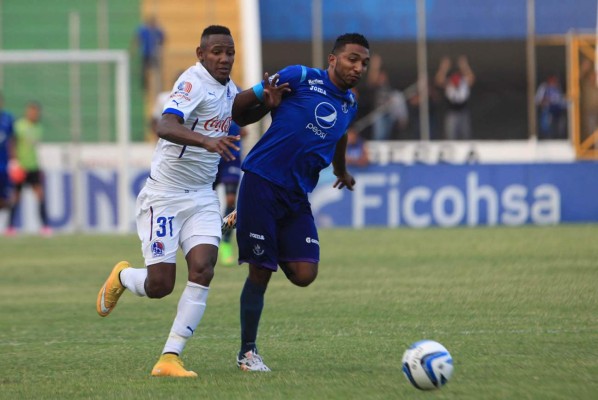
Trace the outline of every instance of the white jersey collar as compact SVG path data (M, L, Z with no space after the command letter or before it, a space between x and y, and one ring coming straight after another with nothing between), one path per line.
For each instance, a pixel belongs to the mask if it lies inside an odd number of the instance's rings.
M202 79L209 83L213 85L217 85L221 87L225 87L228 83L231 77L227 78L227 83L223 84L216 80L199 61L195 63L198 70L198 73Z

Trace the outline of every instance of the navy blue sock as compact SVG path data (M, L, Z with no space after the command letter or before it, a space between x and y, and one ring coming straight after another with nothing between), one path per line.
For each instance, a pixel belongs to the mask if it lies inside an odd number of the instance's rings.
M258 327L264 304L264 295L266 290L266 286L256 285L247 278L240 297L240 311L241 333L241 355L253 349L257 350L256 343Z

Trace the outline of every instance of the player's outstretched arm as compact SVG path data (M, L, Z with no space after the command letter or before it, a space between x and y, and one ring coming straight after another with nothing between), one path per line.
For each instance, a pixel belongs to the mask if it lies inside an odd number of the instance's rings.
M184 119L174 114L164 114L158 123L157 128L157 135L161 138L170 142L182 145L202 147L211 152L220 154L225 160L229 161L235 159L230 150L230 149L239 150L235 143L240 140L240 136L226 136L214 138L202 135L189 129L182 125Z
M278 74L274 75L270 80L268 73L264 73L264 80L253 87L238 94L235 98L233 105L232 116L234 121L238 124L242 126L256 122L262 118L272 109L278 106L282 100L283 95L291 90L288 83L278 85L279 78Z

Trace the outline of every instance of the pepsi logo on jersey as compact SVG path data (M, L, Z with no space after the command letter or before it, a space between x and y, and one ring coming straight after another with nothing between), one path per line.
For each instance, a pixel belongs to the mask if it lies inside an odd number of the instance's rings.
M325 102L320 102L316 107L314 112L316 121L319 126L324 129L328 129L332 128L335 124L337 119L337 112L335 108L332 104Z

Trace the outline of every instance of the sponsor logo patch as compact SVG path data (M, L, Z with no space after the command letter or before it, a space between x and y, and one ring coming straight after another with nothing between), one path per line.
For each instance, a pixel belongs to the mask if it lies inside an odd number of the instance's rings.
M306 243L311 243L315 244L319 246L319 242L318 240L314 238L306 237Z
M217 117L215 117L208 120L204 123L204 128L206 131L227 132L229 131L232 122L232 118L228 117L222 120Z
M323 94L323 95L327 95L327 94L326 90L317 86L310 86L310 90L313 91Z
M307 124L305 128L311 131L317 136L318 136L323 139L327 136L327 132L324 131L318 128L317 126L310 122L310 123Z
M320 127L324 129L328 129L332 128L335 124L337 120L337 112L333 105L327 102L320 102L316 107L314 113L315 118L317 123Z
M265 237L263 235L250 232L249 234L250 238L252 238L260 240L265 240Z

